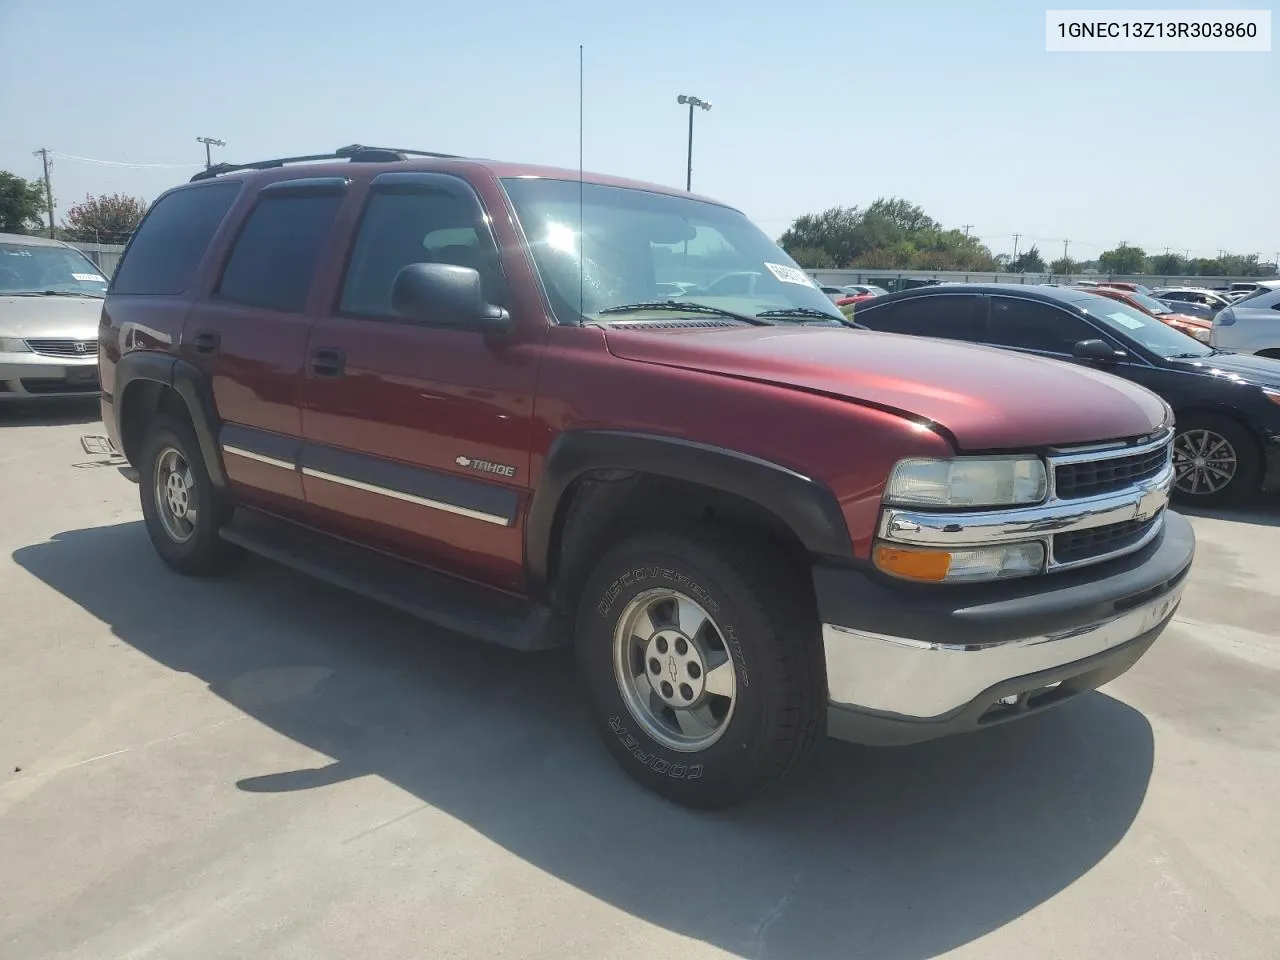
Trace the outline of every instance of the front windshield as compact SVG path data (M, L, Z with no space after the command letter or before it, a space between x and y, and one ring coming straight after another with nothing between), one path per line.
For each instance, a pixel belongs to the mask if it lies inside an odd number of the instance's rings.
M37 245L7 242L0 244L0 295L62 293L101 297L105 296L107 281L92 262L77 251L66 247Z
M532 177L503 179L529 242L532 254L558 321L571 324L593 321L610 308L668 300L693 303L751 317L774 311L797 311L792 322L845 323L832 302L792 259L739 212L713 203L637 189Z
M1093 318L1126 339L1134 341L1160 357L1201 357L1211 355L1214 351L1186 334L1123 303L1099 296L1090 295L1077 303Z

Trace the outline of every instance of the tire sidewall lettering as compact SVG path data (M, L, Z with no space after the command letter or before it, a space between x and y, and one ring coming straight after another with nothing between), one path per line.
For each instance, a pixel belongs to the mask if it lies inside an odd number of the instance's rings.
M701 779L703 775L703 764L691 764L673 763L660 756L645 750L637 739L618 716L611 716L608 722L609 729L618 737L619 741L631 756L655 773L679 780L694 780Z

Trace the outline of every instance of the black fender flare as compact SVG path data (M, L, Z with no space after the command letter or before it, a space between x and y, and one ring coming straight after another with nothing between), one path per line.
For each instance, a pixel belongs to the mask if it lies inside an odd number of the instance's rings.
M729 449L668 436L608 430L575 430L562 433L552 442L527 514L525 534L526 568L531 591L545 594L550 584L553 544L564 498L576 480L593 471L622 470L689 482L740 496L768 511L785 523L811 554L852 560L852 544L844 517L834 494L826 485L787 467Z
M185 403L212 483L218 490L226 490L227 482L217 441L219 424L211 386L206 375L191 363L169 355L152 351L139 350L124 354L117 363L115 374L113 411L117 421L117 436L122 436L120 418L123 414L123 400L130 384L137 380L147 380L162 384L175 390Z

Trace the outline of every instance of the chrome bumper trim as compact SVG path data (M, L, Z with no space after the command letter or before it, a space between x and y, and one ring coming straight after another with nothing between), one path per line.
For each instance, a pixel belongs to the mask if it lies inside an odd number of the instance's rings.
M940 718L957 710L997 683L1080 661L1126 643L1158 627L1171 618L1180 601L1186 580L1158 598L1113 617L1064 632L1026 637L997 644L974 646L940 644L862 631L825 623L822 628L830 704L921 720Z

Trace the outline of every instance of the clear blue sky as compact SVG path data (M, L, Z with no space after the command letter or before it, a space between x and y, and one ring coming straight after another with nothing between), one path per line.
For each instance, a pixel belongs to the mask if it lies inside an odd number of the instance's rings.
M310 152L361 142L577 166L577 43L586 44L586 160L587 168L670 184L684 183L686 115L675 96L690 92L714 103L695 119L694 188L740 207L776 237L797 214L894 195L907 198L950 227L968 223L997 252L1010 250L1015 230L1055 257L1068 237L1075 257L1091 257L1118 242L1212 255L1220 248L1271 258L1280 247L1280 54L1049 54L1044 51L1044 9L1067 3L995 2L716 2L621 5L570 0L555 4L410 0L339 4L331 0L182 3L166 0L0 2L0 167L32 178L40 173L35 148L108 161L153 164L202 162L198 134L228 140L218 159L251 159ZM52 175L60 212L87 193L126 191L149 199L197 169L111 167L58 158ZM1199 0L1192 8L1249 6Z

